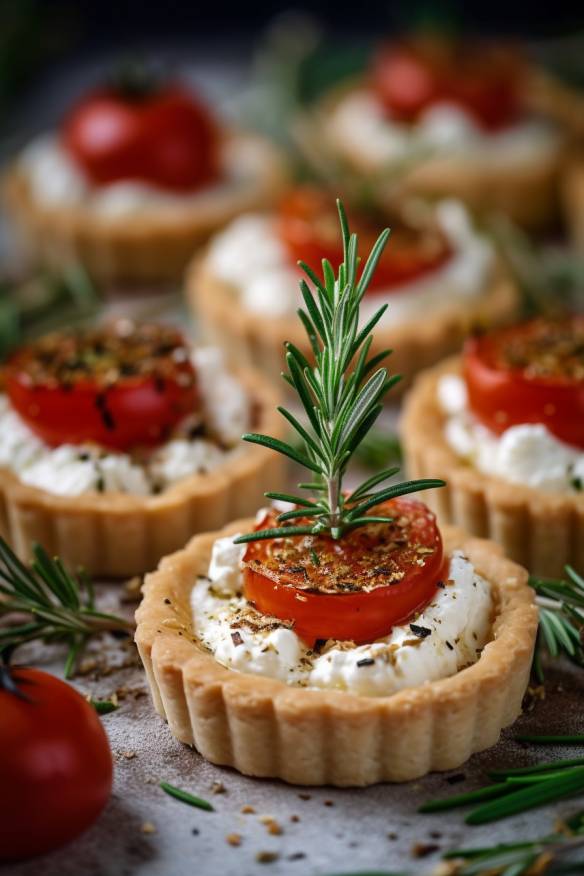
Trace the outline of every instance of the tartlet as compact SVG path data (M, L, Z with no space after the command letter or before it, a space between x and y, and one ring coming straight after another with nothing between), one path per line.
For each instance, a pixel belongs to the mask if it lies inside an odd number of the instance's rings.
M73 435L71 441L60 441L58 435L76 422L67 421L62 406L52 424L56 433L43 432L50 422L46 407L42 408L40 426L20 418L28 410L38 415L37 401L30 405L30 395L20 399L17 410L3 398L3 430L15 429L13 447L6 435L6 460L0 468L0 531L23 560L29 560L35 542L73 568L81 566L94 575L118 577L136 575L154 567L162 554L177 549L195 532L223 524L237 514L248 513L260 502L266 478L279 482L283 474L281 462L259 447L223 448L223 438L206 437L201 425L199 405L196 424L190 432L188 406L182 409L183 420L175 416L176 402L170 399L171 423L162 425L155 446L134 452L132 440L115 446L102 442L101 434L85 432L83 428L89 413L75 415L83 433ZM244 367L226 375L238 387L250 416L244 426L275 429L280 436L283 428L273 409L278 397L271 385L255 371ZM161 332L174 350L185 343L173 329L148 326L133 329L134 333L155 333L157 338ZM109 429L107 408L99 403L96 417L103 417ZM106 388L110 408L117 383ZM7 390L11 366L9 361L2 386ZM154 413L155 424L163 424L163 412ZM140 416L136 409L129 421L131 429ZM164 380L171 381L169 377L161 379L158 391L165 393ZM184 461L184 453L193 452L193 462ZM67 389L65 397L75 399L75 390ZM30 447L30 458L20 457ZM66 480L74 482L72 488L64 485ZM129 324L123 323L123 332L127 333ZM39 342L53 344L50 337ZM22 458L22 471L16 464Z
M156 708L180 740L196 746L207 759L251 775L276 777L298 784L368 785L379 781L407 781L431 770L450 769L497 740L500 730L517 716L528 679L537 627L537 611L525 571L504 558L496 544L477 541L450 527L442 533L431 510L408 494L444 485L434 478L395 484L396 469L381 470L349 492L342 483L353 452L381 413L383 398L395 383L370 349L375 318L363 327L359 306L380 262L389 231L381 233L359 277L356 235L350 235L343 206L337 203L344 249L337 275L325 261L322 282L306 267L319 292L314 296L306 286L303 325L313 343L315 362L310 364L299 349L288 343L287 377L306 413L306 426L286 408L280 412L303 441L303 449L258 433L243 437L295 460L310 473L297 494L266 492L278 504L219 532L196 536L185 550L167 558L145 582L143 602L137 613L136 642L143 661Z
M233 130L217 121L195 96L176 83L161 83L135 93L131 86L115 84L87 95L68 115L57 135L38 138L18 156L6 173L4 187L7 210L15 221L32 256L50 264L81 261L96 281L106 284L158 283L178 280L194 249L239 212L269 206L286 179L285 165L280 151L262 136ZM111 123L111 143L93 142L93 132Z
M388 253L408 259L407 251L400 250L400 233L414 236L414 248L437 243L432 235L443 235L442 245L450 248L442 260L422 269L420 275L405 279L385 291L383 285L367 295L370 308L364 320L381 304L388 304L388 313L375 329L372 348L376 353L388 348L393 349L392 366L403 378L399 385L400 391L406 387L415 373L458 349L471 328L508 322L516 313L518 294L515 284L502 265L496 263L487 244L472 228L461 204L446 201L436 209L423 210L423 220L410 226L407 215L396 209L387 218L394 231ZM299 189L283 200L279 212L243 217L212 240L205 254L194 259L186 275L186 294L202 334L206 340L223 348L234 361L246 362L277 379L282 369L285 342L290 341L310 358L310 345L294 313L301 302L294 264L305 248L301 244L292 252L284 251L275 258L273 248L285 249L277 231L292 205L299 215L291 220L304 226L323 218L330 221L330 198L323 210L323 192ZM249 253L267 252L263 282L271 298L292 299L277 312L271 303L268 311L248 307L238 281L221 275L216 265L221 248L230 249L239 230ZM326 247L316 247L317 239L308 244L316 257L329 254ZM395 308L410 308L398 320ZM241 271L241 283L249 276L250 271ZM471 254L478 263L469 271ZM461 272L463 259L469 262ZM281 296L278 284L285 287Z
M495 744L502 729L517 717L528 681L537 625L537 611L524 569L503 558L501 550L492 543L471 538L452 526L443 529L446 550L461 548L495 589L496 607L492 638L476 663L450 677L398 692L388 697L365 697L334 690L326 691L294 688L281 681L233 671L219 664L194 637L189 598L195 576L206 574L212 543L217 537L248 530L254 521L236 521L222 532L196 536L185 549L163 560L158 571L146 577L143 602L137 612L136 643L142 659L156 710L168 722L172 733L182 742L194 746L206 759L252 776L277 777L294 784L315 785L361 786L383 781L406 782L433 770L447 770L460 766L471 754Z
M436 197L455 196L480 213L503 212L516 222L531 229L547 225L557 215L559 175L562 161L564 140L560 132L552 130L547 120L538 120L530 110L523 62L514 50L479 42L464 44L423 38L386 45L372 59L370 68L361 79L342 84L320 98L305 119L298 121L311 153L338 165L340 173L352 173L371 181L379 195L385 190L390 198L397 188L403 193ZM536 125L529 135L525 125ZM408 147L399 144L406 137Z
M442 523L453 523L478 536L490 538L502 545L506 555L525 566L534 574L551 577L561 577L566 563L580 569L584 563L584 494L579 477L574 473L572 488L569 482L569 456L564 464L566 484L533 486L511 472L511 479L484 469L495 464L494 452L485 448L484 465L480 469L449 442L445 430L450 416L438 398L443 379L462 376L462 363L459 356L448 360L419 377L406 401L401 426L406 464L411 476L422 477L430 474L444 478L447 487L428 494L428 501ZM549 449L532 449L533 458L542 474L553 478L557 462L551 458L551 451L557 448L566 455L573 447L573 458L577 459L578 442L566 435ZM532 419L526 421L538 430L535 441L555 442L554 434L540 433L541 427ZM481 434L490 442L497 440L487 428ZM572 423L582 422L575 409L572 414ZM515 421L521 423L523 418L519 414ZM541 424L550 418L542 416ZM462 413L466 416L463 402Z

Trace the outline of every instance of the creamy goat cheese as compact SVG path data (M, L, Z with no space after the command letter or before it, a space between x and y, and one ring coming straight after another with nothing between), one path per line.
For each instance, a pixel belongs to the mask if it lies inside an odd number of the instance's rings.
M69 156L53 132L38 137L24 148L19 159L19 167L26 176L33 196L38 203L46 208L82 205L100 216L110 219L123 218L154 207L159 215L196 206L204 207L206 199L227 196L234 188L256 183L262 176L266 150L260 142L236 138L223 144L221 157L224 174L224 179L192 192L174 193L142 181L125 180L98 186L93 185Z
M57 495L75 496L90 492L119 492L143 496L159 492L187 476L210 473L238 451L237 441L249 425L250 404L244 389L228 371L221 351L215 348L198 348L192 355L201 395L205 428L215 439L189 434L190 425L188 421L178 426L175 435L155 449L132 454L108 450L92 444L73 445L67 444L52 448L43 443L28 427L11 406L8 396L0 393L0 466L10 469L24 483Z
M459 551L451 556L447 583L412 621L418 634L407 623L395 626L387 636L370 644L357 646L352 643L329 641L318 654L308 648L290 627L274 624L274 628L258 629L242 620L242 613L250 608L242 593L241 561L246 546L233 545L233 537L217 539L214 544L207 576L198 578L192 590L191 601L195 634L220 664L235 670L275 678L290 684L323 689L336 689L367 696L386 696L398 690L452 675L465 666L476 661L489 638L491 623L492 601L489 583L476 573L470 561Z
M551 434L544 424L524 424L512 426L497 436L476 419L468 407L466 386L461 376L450 374L442 376L438 385L438 401L446 417L444 432L447 442L458 455L473 465L481 472L511 482L551 492L581 492L584 484L584 453L579 449L566 444Z
M215 277L231 285L238 293L245 310L269 317L286 317L295 313L300 301L298 281L300 276L278 235L273 217L252 214L237 218L214 238L207 255L207 266ZM493 248L473 227L468 213L462 203L447 199L436 206L436 218L452 247L453 255L446 263L421 277L385 294L382 290L365 297L361 305L361 319L366 322L383 303L391 305L380 323L393 325L417 318L422 314L452 305L453 300L461 303L482 293L491 275L494 259Z
M457 161L479 160L490 165L521 163L539 159L558 147L558 137L552 126L539 119L527 119L496 133L483 131L463 108L447 102L434 104L422 113L414 125L405 124L391 118L374 94L365 90L353 90L345 95L331 111L324 123L329 138L336 148L349 158L353 157L371 166L381 166L414 158L455 157Z

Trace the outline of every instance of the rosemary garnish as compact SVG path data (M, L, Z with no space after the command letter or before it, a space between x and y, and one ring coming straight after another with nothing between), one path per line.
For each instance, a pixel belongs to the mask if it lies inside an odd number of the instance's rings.
M167 794L182 802L194 807L208 811L214 811L214 807L207 801L166 782L162 781L159 784L160 788Z
M382 399L400 378L396 375L389 377L385 367L378 367L391 351L385 350L369 357L373 330L387 309L387 304L381 306L362 328L359 324L359 307L389 236L389 228L383 231L374 246L360 275L356 234L350 234L343 205L337 201L343 244L344 258L336 276L329 260L322 259L323 280L304 261L299 264L315 288L314 294L305 279L299 281L305 307L298 312L309 339L315 361L312 365L299 349L290 343L285 344L288 372L282 375L296 393L307 418L306 427L286 408L277 408L304 442L303 450L267 435L245 434L244 440L265 446L288 457L312 472L312 482L298 486L313 493L313 499L289 494L285 499L299 506L298 510L286 511L279 515L278 523L293 523L279 528L261 530L238 537L236 543L268 538L325 533L338 540L345 532L372 522L392 522L387 516L370 516L369 511L384 502L406 494L445 485L442 480L426 479L394 484L378 490L373 489L396 474L397 468L385 469L371 477L347 496L343 491L343 479L352 456L383 411ZM282 494L266 493L267 498L282 498ZM292 522L297 519L304 520L298 526Z
M538 807L565 797L584 792L584 766L574 765L574 761L558 762L505 771L500 770L490 774L499 781L478 790L428 802L420 807L418 811L424 814L444 811L480 802L480 805L466 816L465 823L472 825L477 825L491 822Z
M112 701L106 700L100 700L90 699L89 701L99 715L105 715L117 710L120 707Z
M51 559L41 546L35 546L33 550L33 561L30 570L20 561L4 540L0 537L0 617L9 620L14 616L16 622L0 627L0 655L8 655L25 643L35 640L50 642L65 642L69 648L65 666L65 677L69 678L72 674L78 657L93 634L106 631L132 631L132 623L122 618L96 610L93 588L89 579L84 575L75 576L68 572L58 558ZM26 619L18 618L26 614Z
M534 660L534 672L541 683L544 679L542 664L542 652L545 646L552 658L562 654L579 667L584 667L584 578L570 566L565 566L566 579L548 579L530 575L529 583L536 592L540 613L540 623L536 650Z

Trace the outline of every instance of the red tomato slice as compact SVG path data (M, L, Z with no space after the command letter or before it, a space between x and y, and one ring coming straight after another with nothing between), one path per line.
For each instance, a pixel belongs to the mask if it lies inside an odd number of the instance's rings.
M358 233L362 252L368 253L373 246L383 225L391 227L391 236L369 286L368 293L399 291L403 285L413 281L442 266L453 254L446 236L435 225L419 228L408 225L401 217L379 217L378 222L365 214L354 211L350 214L351 229ZM311 267L319 266L323 258L328 259L335 268L343 261L343 251L334 201L327 192L313 188L303 187L293 191L281 202L278 220L278 231L293 261L303 261Z
M19 350L8 362L5 372L5 387L12 406L35 434L51 446L90 442L121 451L144 445L149 446L164 441L179 422L197 409L198 399L195 374L184 339L174 328L146 325L121 332L114 327L77 334L47 336Z
M14 682L26 699L3 687L0 679L0 840L0 861L16 860L46 853L72 840L91 825L103 809L111 793L113 771L112 758L106 734L94 709L74 688L50 674L34 669L15 668L11 671Z
M497 131L515 122L521 114L522 63L517 53L507 48L485 43L471 43L467 46L432 38L398 43L383 47L373 59L371 72L373 88L392 117L408 123L414 123L423 112L439 102L455 103L472 115L477 123L487 131Z
M102 185L125 180L137 180L179 192L196 189L212 182L219 177L219 137L217 127L207 108L193 95L177 85L168 86L139 97L126 95L119 90L103 90L90 94L73 110L65 121L62 133L64 146L94 184Z
M352 640L360 645L387 635L393 626L410 618L431 600L445 572L442 539L434 516L424 504L415 500L399 498L381 505L374 512L394 517L393 524L373 524L356 529L336 541L326 536L306 536L250 542L244 556L244 590L246 598L262 613L293 623L295 632L309 645L320 639ZM257 529L277 527L277 512L269 511Z
M464 376L467 385L470 408L478 419L498 435L511 426L526 423L540 423L545 425L554 436L570 445L584 448L584 315L579 315L559 321L549 321L542 318L471 339L466 344L463 359Z

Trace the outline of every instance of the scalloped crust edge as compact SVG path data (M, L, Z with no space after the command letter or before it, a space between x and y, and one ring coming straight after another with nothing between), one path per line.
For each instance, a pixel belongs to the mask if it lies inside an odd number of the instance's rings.
M431 476L445 478L446 488L425 492L425 499L442 523L454 523L477 536L491 539L501 545L505 554L538 576L560 577L566 564L581 568L584 564L584 496L545 492L485 475L461 460L448 445L444 437L444 416L437 402L437 383L444 374L460 372L460 358L455 356L418 378L405 403L400 426L408 474L415 478Z
M245 310L238 300L237 292L231 285L216 278L209 269L203 256L194 259L186 273L186 293L188 302L205 340L222 348L235 361L250 364L275 379L279 379L284 364L284 342L292 342L310 359L311 352L303 327L296 317L269 318ZM393 350L388 362L392 374L402 374L402 380L392 389L392 397L397 397L405 391L415 373L434 364L446 356L459 350L469 331L476 326L484 327L509 322L515 315L519 298L515 285L503 268L499 265L488 288L474 299L456 300L436 313L428 312L423 318L385 327L377 325L373 336L372 355L387 349Z
M263 489L284 486L284 468L282 460L277 454L256 445L244 444L236 455L208 474L197 474L184 478L157 495L144 497L120 493L90 493L79 496L59 496L23 483L9 470L0 467L0 532L24 561L29 561L34 543L40 543L50 555L58 555L66 566L73 568L82 567L93 575L107 577L128 577L149 571L157 567L161 557L179 548L195 533L218 527L237 516L254 512L263 503ZM257 430L284 438L283 419L274 411L280 395L264 377L249 369L238 369L236 375L249 394L252 404L257 410Z
M31 254L50 265L58 266L76 261L81 262L98 283L161 283L179 280L195 249L229 221L243 212L264 208L273 202L286 183L287 174L283 158L275 147L262 137L246 134L231 134L241 139L246 148L255 143L266 154L262 163L262 176L253 184L207 197L204 204L195 206L191 209L157 214L155 210L144 211L128 220L127 216L115 218L98 216L82 206L42 207L32 198L26 179L15 165L4 177L4 198L8 210L14 218Z
M220 665L194 638L189 597L196 575L206 573L213 541L220 536L245 530L253 521L237 521L222 531L194 537L184 550L162 560L159 569L146 578L142 603L137 612L136 642L157 712L167 720L173 736L197 749L211 763L233 767L248 776L280 778L292 784L313 785L364 786L384 781L404 782L433 771L457 768L473 754L497 743L501 729L516 719L528 681L539 616L525 570L503 558L499 546L467 537L462 531L448 526L443 532L447 551L462 547L476 567L491 582L495 595L494 635L475 664L450 677L380 698L359 697L345 692L302 689L268 678L236 672Z

